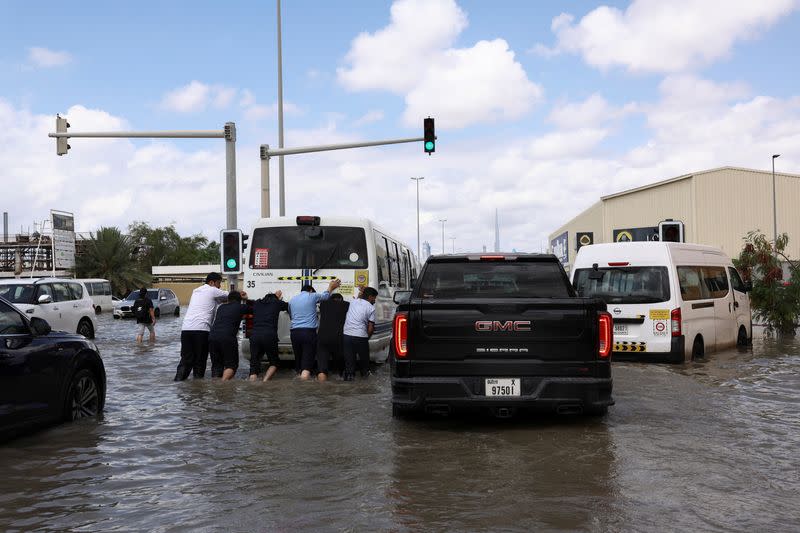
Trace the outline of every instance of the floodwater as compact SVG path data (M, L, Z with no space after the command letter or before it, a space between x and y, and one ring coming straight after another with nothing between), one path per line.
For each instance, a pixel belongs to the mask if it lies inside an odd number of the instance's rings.
M707 361L678 366L619 363L614 368L616 404L603 419L570 416L521 418L497 421L483 418L396 420L390 414L388 368L380 368L368 381L315 383L295 381L287 368L271 383L192 381L172 382L178 358L180 318L165 317L157 324L158 340L154 346L135 346L133 321L112 320L108 314L101 317L97 340L108 371L108 403L103 418L55 427L0 445L0 530L115 531L551 531L798 531L800 517L800 340L773 340L756 331L754 347L710 355ZM238 377L247 372L244 361Z

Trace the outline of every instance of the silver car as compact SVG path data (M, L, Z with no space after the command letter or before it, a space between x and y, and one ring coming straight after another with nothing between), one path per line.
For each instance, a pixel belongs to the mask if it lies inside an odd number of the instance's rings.
M179 317L180 311L180 304L178 299L174 292L170 289L162 288L151 288L147 290L147 296L153 303L155 317L172 314ZM113 314L114 318L134 318L133 307L134 302L139 296L139 290L133 290L125 299L114 303Z

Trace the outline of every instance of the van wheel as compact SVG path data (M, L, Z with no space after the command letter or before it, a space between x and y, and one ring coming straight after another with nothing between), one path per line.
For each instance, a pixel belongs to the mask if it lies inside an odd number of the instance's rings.
M742 346L746 346L748 345L748 341L746 331L744 327L740 327L737 338L737 345Z
M692 354L692 360L700 359L704 357L704 345L701 337L697 337L693 343Z
M178 306L176 306L173 313L175 317L178 317L180 314L180 307Z
M155 317L160 317L160 309L155 307L154 312Z
M77 329L77 333L84 336L88 339L94 339L94 328L90 320L86 318L80 319Z

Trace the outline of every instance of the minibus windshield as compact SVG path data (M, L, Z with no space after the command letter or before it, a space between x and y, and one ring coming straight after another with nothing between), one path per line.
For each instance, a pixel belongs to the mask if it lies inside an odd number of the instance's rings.
M596 273L592 275L593 269L577 269L574 278L574 286L578 294L583 297L594 297L602 299L607 303L633 304L638 303L655 303L668 301L670 297L669 277L667 267L621 267L599 268Z
M296 226L256 228L251 239L249 267L253 269L319 269L323 268L344 269L363 269L368 267L367 247L364 228L354 227L313 226L302 225Z

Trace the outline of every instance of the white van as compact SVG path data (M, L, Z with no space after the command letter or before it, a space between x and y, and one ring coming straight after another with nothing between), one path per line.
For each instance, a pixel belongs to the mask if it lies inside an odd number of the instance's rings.
M752 322L748 292L750 288L744 283L728 257L719 249L708 246L668 242L631 242L582 246L578 253L571 273L573 285L580 296L601 298L606 302L614 322L614 354L618 356L639 352L638 360L680 363L726 347L748 344L752 337Z

